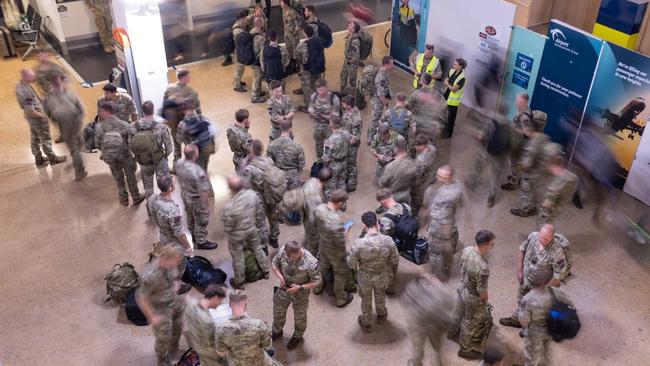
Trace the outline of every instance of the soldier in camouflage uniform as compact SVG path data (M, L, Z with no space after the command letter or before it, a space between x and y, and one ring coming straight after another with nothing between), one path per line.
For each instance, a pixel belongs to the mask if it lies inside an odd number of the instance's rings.
M237 16L237 20L233 25L231 29L233 40L236 48L236 41L239 34L249 31L250 21L246 11L241 11ZM245 65L241 64L236 58L235 70L234 79L233 90L237 92L246 92L245 83L241 80L244 74L245 69Z
M169 108L164 111L166 122L171 131L171 134L174 145L174 158L173 160L174 166L181 157L181 144L177 139L177 134L178 124L185 118L183 107L187 102L200 114L200 103L198 93L188 85L191 80L189 69L177 69L177 82L169 85L164 94L164 100L176 103L179 107L175 108Z
M475 237L476 245L467 247L463 251L461 259L461 279L458 289L458 303L454 316L455 320L454 325L449 331L449 339L458 339L460 349L457 356L467 359L477 359L481 357L480 350L489 334L484 334L486 318L489 312L488 305L488 288L489 270L487 255L494 245L495 235L487 230L480 230Z
M463 188L462 184L454 179L454 172L452 167L448 165L444 165L438 169L436 176L438 181L438 185L431 204L430 213L430 221L427 233L427 237L429 245L429 255L433 273L438 274L444 281L450 275L454 254L457 250L458 234L457 228L455 224L456 218L456 212L462 201L463 192Z
M258 232L258 228L264 224L265 219L263 206L261 201L257 194L251 189L245 189L242 179L238 176L228 177L228 186L233 196L231 201L226 204L223 209L222 218L224 225L224 231L228 236L229 251L232 256L234 277L230 279L230 284L235 288L244 289L243 284L245 280L245 262L243 250L247 249L253 252L260 268L267 279L269 270L267 262L267 257L262 248Z
M290 96L283 94L284 87L280 81L275 80L270 83L269 88L273 94L267 103L267 107L271 123L271 130L269 138L271 141L276 139L281 135L280 123L284 121L292 122L295 115L295 109Z
M416 151L415 163L416 165L416 175L412 185L411 194L411 203L414 214L417 218L419 212L422 207L424 199L424 194L427 188L435 182L435 165L437 149L424 134L418 134L414 140L414 147Z
M163 246L160 255L148 263L140 276L140 285L137 290L136 295L137 302L152 328L155 339L155 352L159 366L172 366L172 360L179 348L179 341L183 326L183 315L185 304L182 298L177 295L175 287L175 280L178 276L176 269L183 258L172 246Z
M346 282L349 278L350 274L350 270L345 261L346 252L345 241L348 230L344 228L344 223L343 211L347 203L348 197L346 192L342 190L336 190L332 194L328 202L318 206L314 214L316 223L316 227L320 235L319 246L319 268L322 276L324 279L330 270L333 272L333 290L337 307L344 307L352 301L353 297L351 293L345 291ZM323 293L324 284L319 288L315 289L315 294Z
M437 89L430 87L431 79L431 74L423 74L419 81L421 86L413 91L408 97L406 106L413 114L413 121L418 134L423 134L433 142L437 140L445 127L447 119L447 104L442 95Z
M177 141L187 146L192 145L197 147L199 154L196 162L207 174L210 158L210 156L216 152L215 140L219 131L212 122L205 115L198 114L191 103L186 103L184 107L185 111L185 116L179 124L176 137ZM210 197L214 197L214 192L211 183L209 193Z
M310 116L314 122L314 129L313 136L316 148L316 157L318 161L322 161L323 149L324 141L331 135L331 129L329 124L332 116L339 116L340 112L340 103L339 99L333 92L329 91L325 80L319 79L316 83L317 91L311 95L309 107L308 111Z
M360 60L360 47L359 32L361 28L359 24L354 21L350 21L347 26L348 33L345 38L344 57L342 68L340 75L340 89L341 93L355 96L357 84L357 71Z
M267 323L258 319L249 318L247 314L247 296L244 291L238 290L232 290L229 295L229 303L232 310L232 314L231 318L216 325L216 351L221 355L227 357L227 364L230 366L247 366L251 365L260 366L282 366L282 364L272 359L266 351L272 345L271 330Z
M412 215L413 213L410 205L403 203L398 203L390 190L383 188L376 193L376 199L380 206L374 211L379 214L383 213L384 214L379 220L379 232L392 238L395 238L395 225L400 216L404 214ZM386 290L386 294L391 295L395 295L395 284L396 270L387 272L389 277L389 281ZM366 233L362 231L362 236ZM391 219L391 217L395 218L396 220Z
M217 244L208 240L207 226L209 221L209 194L211 187L209 178L205 170L198 165L197 162L199 155L198 148L194 145L187 145L184 150L185 158L178 161L175 166L179 183L182 191L181 195L185 208L188 229L192 235L193 241L197 248L208 250L217 248Z
M568 275L567 262L562 244L566 240L555 234L553 225L546 224L541 227L539 232L533 232L522 243L519 248L517 275L517 279L519 283L517 302L517 308L509 318L502 318L498 321L504 326L521 327L518 315L522 309L522 299L531 289L531 274L538 269L547 269L553 273L552 278L547 284L553 287L559 287L562 280Z
M249 112L247 109L239 109L235 114L235 123L227 128L227 137L230 148L233 153L233 163L235 167L236 174L240 174L242 169L249 154L252 140L252 136L249 132L250 125Z
M523 130L524 126L533 126L532 113L528 105L529 101L529 94L523 93L518 95L516 99L517 113L513 119L513 124L510 154L511 173L508 177L508 182L502 186L502 189L509 190L514 190L518 188L520 183L520 171L519 164L523 151L524 144L527 137L524 136Z
M320 234L318 230L315 213L317 207L325 202L324 194L324 190L332 176L330 168L322 168L319 172L317 178L311 178L303 184L301 188L304 199L303 222L304 234L303 245L312 255L316 257L319 251Z
M47 95L53 91L51 89L53 78L61 78L63 82L68 82L69 77L67 71L57 63L51 60L49 54L44 50L38 50L38 63L33 69L36 76L36 82L39 87L42 94Z
M333 191L337 189L346 190L346 177L347 161L351 137L349 133L341 128L341 120L337 115L330 118L330 125L332 133L327 139L324 144L324 150L322 155L322 159L324 166L329 167L332 172L332 178L325 189L325 193L326 197L330 197Z
M251 31L251 35L253 39L253 50L256 61L251 67L253 71L252 96L251 103L262 103L266 101L263 96L262 83L264 75L261 65L261 53L266 44L266 34L264 29L265 23L264 19L260 17L256 17L253 22L254 27Z
M346 167L346 188L347 192L351 192L356 191L358 174L357 162L358 150L361 142L362 124L362 120L361 113L355 105L354 95L347 95L342 98L341 103L343 112L342 117L342 128L349 133L351 137Z
M308 41L318 38L310 26L305 26L303 29L306 39L299 43L296 49L296 62L300 65L302 70L299 72L299 76L301 87L292 91L296 95L303 95L303 104L297 108L299 111L305 113L310 103L310 98L315 91L317 81L321 78L322 73L312 71L309 61L309 48Z
M115 116L116 106L111 101L100 105L99 114L101 122L95 127L95 144L102 153L101 157L110 167L111 173L117 184L120 203L125 206L129 206L129 193L130 193L133 205L137 206L146 198L139 191L135 174L137 166L133 156L129 148L130 140L135 132L135 128L126 122L119 119ZM104 144L105 135L115 130L121 135L123 147L120 151L109 151ZM127 192L126 185L128 185L128 194Z
M564 159L560 156L553 156L548 159L546 165L553 177L552 181L548 184L539 213L539 220L545 224L552 224L570 200L577 189L578 183L578 177L566 168Z
M298 188L301 186L300 174L305 166L305 159L303 147L293 140L292 125L291 120L280 122L282 133L280 137L270 143L267 149L267 154L273 161L276 166L285 172L287 180L287 190Z
M379 182L380 187L386 188L392 192L396 201L401 203L411 204L411 188L413 183L416 178L417 170L415 161L408 155L406 142L403 138L398 137L395 147L395 156L394 160L387 164Z
M162 158L158 161L152 161L151 164L139 164L141 169L141 177L147 199L154 194L154 175L159 178L169 173L168 156L173 152L173 146L171 137L169 131L165 125L156 121L154 117L154 104L150 101L145 101L142 106L143 117L133 124L136 131L151 130L162 154Z
M280 0L280 5L282 12L282 16L284 28L284 38L288 56L290 60L295 63L296 56L295 51L299 41L303 14L298 14L292 6L291 0Z
M47 117L44 112L40 98L31 85L35 80L35 73L30 69L23 69L21 72L21 80L16 86L16 94L19 105L24 112L24 116L28 123L30 130L31 151L35 159L35 163L37 167L43 167L49 164L54 165L66 161L66 156L57 156L52 147L51 142L50 131ZM42 156L41 149L46 156Z
M410 144L410 140L415 136L416 130L416 126L413 120L411 112L406 107L406 102L407 98L405 94L401 92L396 94L396 101L394 106L385 110L380 120L381 123L386 123L406 140L408 146Z
M395 153L394 151L397 140L399 136L396 132L391 130L387 124L383 124L379 126L378 131L371 145L371 152L377 159L377 164L375 174L377 184L378 184L384 172L386 165L394 159Z
M321 285L321 276L318 270L318 263L316 258L295 241L288 241L278 252L272 262L272 269L274 273L280 280L280 284L274 292L273 299L273 322L272 339L276 339L282 336L288 308L291 304L294 314L294 333L286 345L289 350L294 349L301 341L307 326L307 313L309 302L310 290Z
M186 297L186 304L184 314L184 322L186 326L185 338L192 349L198 353L201 366L225 366L227 361L216 352L215 334L216 328L215 323L209 311L211 309L216 309L223 301L226 296L224 288L215 284L209 284L204 291L203 298L199 301L190 297Z
M103 48L106 53L114 53L112 30L112 25L113 21L110 6L110 0L84 0L89 10L93 13L95 22Z
M385 108L386 108L391 97L389 87L389 71L393 66L393 58L390 56L385 56L382 60L382 65L376 74L374 82L374 90L371 99L372 116L368 130L367 137L368 138L367 143L370 144L374 139L382 116Z
M129 123L137 121L138 117L138 113L132 98L128 94L124 93L118 92L116 86L110 83L103 86L104 95L100 96L97 102L98 112L101 105L107 102L111 102L116 105L117 109L115 115L121 120Z

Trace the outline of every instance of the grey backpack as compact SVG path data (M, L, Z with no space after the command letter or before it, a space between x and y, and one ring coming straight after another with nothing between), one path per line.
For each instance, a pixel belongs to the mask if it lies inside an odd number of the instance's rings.
M115 130L109 130L104 133L103 138L101 151L102 153L102 158L106 163L110 163L118 161L123 158L126 151L127 151L127 147L122 136L119 131Z

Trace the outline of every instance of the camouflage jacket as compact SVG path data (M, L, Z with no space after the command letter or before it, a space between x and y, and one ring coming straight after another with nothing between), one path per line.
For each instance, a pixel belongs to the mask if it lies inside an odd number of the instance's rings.
M155 223L159 230L159 241L163 244L178 242L178 237L184 235L182 222L181 209L175 201L165 199L158 194L155 194L147 200L147 206L151 215L151 220Z
M145 297L156 312L165 314L171 309L184 306L183 300L177 295L174 281L177 276L176 269L171 270L167 270L160 268L155 260L146 264L145 268L140 275L140 285L138 289L139 295Z
M380 229L381 234L393 237L393 233L395 226L395 222L391 219L385 215L391 215L399 218L405 211L410 214L412 213L412 208L407 204L399 203L394 206L387 209L383 216L379 219Z
M265 350L271 347L271 329L264 321L257 319L250 318L246 315L239 317L233 317L225 321L218 324L216 328L216 350L222 353L227 353L228 366L246 366L253 365L266 366L271 365L271 360Z
M546 158L545 154L545 146L551 142L548 135L541 133L534 134L534 136L527 140L524 146L524 150L520 162L520 166L528 172L536 172L541 169Z
M357 107L353 107L350 111L345 111L342 115L342 128L348 132L354 138L356 142L353 146L358 146L361 140L362 126L362 118L361 113Z
M292 7L288 7L282 11L282 15L285 34L289 33L293 34L297 39L300 32L300 26L302 22L302 15L299 15Z
M475 246L469 246L463 250L461 258L461 277L459 287L462 290L473 296L478 296L482 292L487 292L488 288L489 271L488 262L478 251Z
M417 179L414 181L414 185L421 186L419 187L424 189L435 182L436 179L435 174L435 161L437 152L437 148L433 145L429 144L426 149L421 152L418 152L415 159L416 165L416 175Z
M136 129L130 124L120 119L115 116L111 116L97 124L95 128L95 133L94 137L95 141L95 146L102 151L104 134L107 132L117 130L123 138L125 148L123 154L124 154L123 158L127 159L133 156L128 147L130 145L131 139Z
M169 156L173 152L173 148L171 136L169 129L162 123L160 123L151 118L143 117L133 124L136 131L141 130L153 130L154 136L159 146L162 150L165 158Z
M315 219L314 214L317 207L325 202L323 194L323 190L320 181L316 178L311 178L306 181L300 189L302 190L304 198L304 211L303 215L305 220L309 222L314 222Z
M359 273L370 277L379 275L386 274L387 269L396 269L399 262L399 254L396 246L392 238L386 235L375 233L369 233L363 237L355 240L347 259L348 266L354 270L358 269Z
M114 115L120 119L120 120L128 122L133 122L132 116L138 114L134 103L132 97L125 93L117 93L116 100L107 100L105 96L101 95L97 102L97 106L98 112L101 105L107 102L111 102L115 104L118 108Z
M351 137L349 133L342 129L338 129L331 134L324 142L322 160L326 166L333 161L343 161L347 159Z
M258 195L252 189L243 189L234 196L224 207L222 213L222 220L224 224L224 232L231 234L240 231L246 231L256 227L260 219L260 215L265 219L262 203Z
M283 117L287 115L292 112L295 112L295 108L292 101L290 96L284 94L279 102L274 96L270 98L267 103L267 109L270 117L272 121L272 123L277 124L277 122L273 122L273 120L279 117Z
M539 238L539 232L532 232L522 243L519 247L519 251L524 252L524 275L527 276L534 268L546 267L553 270L553 279L562 279L565 274L567 265L563 247L560 241L567 240L562 236L555 235L553 241L545 247L542 247Z
M183 158L176 162L175 167L179 184L182 190L182 194L191 197L199 197L200 193L210 191L210 181L207 174L197 163Z
M320 235L320 248L327 248L345 251L345 242L344 215L342 211L330 209L326 203L323 203L316 208L315 213L316 224Z
M55 77L61 77L64 81L69 79L67 71L64 68L54 61L47 60L39 62L35 67L34 70L36 78L36 82L44 96L50 93L51 80Z
M371 149L377 154L382 155L389 157L394 157L394 151L396 142L399 135L396 131L391 130L388 139L382 139L379 133L376 134L374 139L371 145Z
M439 186L435 194L431 205L430 216L432 220L436 220L441 224L454 224L456 211L462 201L463 189L462 183L457 181L453 181Z
M406 157L397 158L388 164L380 180L380 186L389 189L396 197L400 193L406 193L410 192L412 184L416 178L416 163L412 158L405 156Z
M267 154L273 161L277 167L285 171L294 169L301 172L305 165L305 158L302 146L290 138L285 136L280 136L280 137L270 142L267 149Z
M372 97L386 96L390 96L389 83L390 83L389 79L389 75L388 71L384 70L383 68L379 68L378 72L376 74L374 82L375 90Z
M15 90L18 103L21 108L24 112L26 118L33 118L28 115L35 112L44 113L42 103L40 98L30 84L19 82L16 86Z
M331 116L334 114L338 116L340 115L340 101L338 97L334 94L332 92L328 92L328 95L324 98L320 98L317 92L316 92L311 95L310 99L310 103L308 111L314 122L323 123L328 124Z
M302 285L314 282L321 283L321 276L318 267L318 261L309 251L305 250L303 251L303 255L298 261L294 262L289 259L284 247L281 247L272 262L274 267L278 268L284 277L287 288L293 284Z
M244 158L248 156L250 148L252 141L252 137L246 128L240 125L234 124L227 128L227 138L230 148L233 153L235 157Z
M204 309L198 300L189 296L185 298L186 304L184 314L185 337L191 347L200 354L207 355L214 355L216 344L215 333L216 329L215 324L208 310Z
M200 102L198 94L195 90L188 85L177 82L175 83L169 84L164 94L164 100L172 100L180 103L189 100L194 104L194 109L198 111L200 110Z
M360 53L360 42L358 34L348 34L345 39L344 58L344 63L351 65L356 65L359 63Z
M578 184L578 179L577 175L567 170L566 170L564 174L559 176L555 176L548 186L544 198L544 206L547 206L551 208L556 208L568 202L576 191Z

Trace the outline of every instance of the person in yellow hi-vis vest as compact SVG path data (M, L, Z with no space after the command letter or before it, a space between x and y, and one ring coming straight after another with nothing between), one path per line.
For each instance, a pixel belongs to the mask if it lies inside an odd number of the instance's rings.
M457 58L454 63L450 71L448 76L444 81L446 88L444 95L448 105L448 119L446 128L442 135L442 138L451 138L453 131L459 105L460 105L466 81L464 71L467 65L466 61L461 58Z
M402 24L406 25L410 25L410 24L415 18L415 14L414 9L409 6L409 0L401 0L401 5L399 9L400 21Z
M435 86L435 81L441 80L442 76L442 71L439 59L434 54L434 46L431 44L427 44L423 53L419 53L416 57L410 60L410 70L414 73L413 88L416 89L420 87L419 80L423 74L431 74L433 82L430 84L430 88Z

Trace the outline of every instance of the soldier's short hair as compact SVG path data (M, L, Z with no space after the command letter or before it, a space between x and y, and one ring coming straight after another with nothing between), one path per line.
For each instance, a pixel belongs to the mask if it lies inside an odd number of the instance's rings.
M237 20L246 19L248 17L249 13L248 9L243 9L237 14L236 18Z
M105 111L109 113L114 114L118 111L118 108L116 104L112 102L103 102L99 107L99 109Z
M353 22L354 28L354 33L359 33L361 29L361 25L357 22L355 21L351 21L352 24Z
M148 100L142 104L142 109L143 113L145 116L149 116L154 114L154 105L152 101Z
M440 170L449 173L452 177L454 173L454 170L452 166L448 164L443 164L445 165L440 166L438 170Z
M332 192L331 198L330 196L330 201L335 204L342 203L346 202L348 199L348 195L346 191L341 189L337 189Z
M324 167L320 169L318 173L318 177L319 181L324 183L329 181L332 177L332 172L330 168L328 167Z
M271 29L271 30L268 31L268 37L269 41L273 42L277 41L277 33L276 31Z
M427 145L430 143L429 138L425 135L423 134L419 134L415 137L414 141L414 145L417 146L422 146Z
M407 142L406 140L403 136L399 135L396 141L395 145L395 149L398 151L402 152L407 150Z
M186 145L183 151L185 158L189 160L193 160L198 157L198 152L199 154L198 148L195 144Z
M173 184L173 179L170 174L166 174L161 176L157 179L157 185L159 189L163 192L168 192L172 186Z
M284 120L279 123L281 131L286 132L291 130L292 128L292 121L290 120Z
M224 298L226 297L226 293L225 289L221 286L216 284L210 284L205 288L204 293L204 298L207 299L211 299L215 297Z
M426 50L433 51L434 49L434 45L432 44L426 44L425 47Z
M362 214L361 219L362 222L365 226L369 228L374 227L377 225L377 217L375 213L371 211L367 211Z
M314 30L309 24L305 24L303 27L303 31L307 37L307 38L311 38L314 34Z
M401 102L405 102L407 99L407 98L406 94L402 92L398 92L396 95L396 97L397 101Z
M274 90L282 86L282 83L278 80L274 80L270 82L269 87L270 90Z
M383 188L376 192L376 200L379 201L392 197L393 195L391 191L385 188Z
M103 91L110 92L114 93L117 92L117 87L113 84L111 83L107 83L109 84L104 85L102 89Z
M393 60L393 57L389 56L384 56L382 59L382 65L386 65L390 64Z
M336 115L332 115L330 118L330 125L334 128L340 128L342 124L341 118L340 117Z
M258 139L253 139L251 145L251 151L253 155L257 156L261 156L264 150L264 146L262 142Z
M183 68L178 68L177 71L176 76L177 74L177 79L180 79L189 75L190 73L191 72L187 69Z
M312 5L308 5L304 7L304 8L310 12L315 14L315 7Z
M291 241L287 241L285 245L285 252L288 254L297 254L302 247L302 245L296 241L292 240Z
M235 114L235 117L236 121L240 123L244 121L249 118L249 111L246 109L238 109Z
M430 74L426 73L420 78L421 83L425 85L429 85L432 81L432 77Z
M315 84L316 86L316 88L325 87L328 85L326 80L321 78L322 79L318 79Z
M230 303L239 303L247 301L247 294L242 290L231 290L229 294L229 299Z
M483 230L478 231L475 236L475 241L478 246L483 246L489 244L496 237L494 233L488 230L483 229Z
M352 95L348 94L344 96L343 96L341 100L341 102L349 106L351 106L355 105L355 97Z

